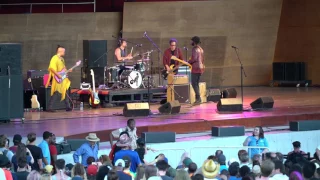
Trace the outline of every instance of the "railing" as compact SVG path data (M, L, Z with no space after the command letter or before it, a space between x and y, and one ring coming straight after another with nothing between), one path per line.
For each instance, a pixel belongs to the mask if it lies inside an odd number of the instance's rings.
M96 0L94 0L90 2L86 2L70 3L22 3L6 4L0 4L0 6L30 6L29 13L32 13L33 6L40 5L61 5L62 9L62 13L64 13L64 5L80 5L93 4L94 8L94 10L92 11L96 12Z

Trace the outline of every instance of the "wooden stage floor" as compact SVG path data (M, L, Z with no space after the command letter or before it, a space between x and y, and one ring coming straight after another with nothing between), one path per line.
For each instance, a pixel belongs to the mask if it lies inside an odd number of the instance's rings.
M216 107L216 103L206 103L193 107L189 105L182 105L180 114L172 115L159 115L157 108L161 105L157 104L151 105L151 110L154 114L147 117L135 117L138 128L138 133L149 131L173 131L177 133L188 133L208 131L214 126L222 126L243 125L247 127L253 127L258 125L265 126L279 126L288 125L289 121L306 120L313 120L320 119L320 88L307 88L303 87L299 88L263 87L246 87L244 90L244 108L250 108L250 103L259 97L264 96L271 96L274 100L274 108L270 110L260 111L252 111L221 113L217 112ZM86 109L83 111L76 110L72 112L59 111L55 113L39 112L29 112L25 113L25 124L16 121L6 124L0 124L0 133L12 136L16 133L26 136L30 132L35 132L38 136L42 136L42 132L47 130L65 138L84 138L90 132L96 132L103 141L107 141L111 130L125 126L128 118L119 115L122 111L123 107L113 107L115 108ZM241 92L238 88L238 98Z

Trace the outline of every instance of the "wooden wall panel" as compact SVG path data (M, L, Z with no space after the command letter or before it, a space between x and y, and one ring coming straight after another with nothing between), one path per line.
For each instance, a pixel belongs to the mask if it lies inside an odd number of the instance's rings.
M236 86L240 85L239 70L239 64L235 54L231 46L233 45L240 48L240 56L247 71L248 77L244 79L245 85L267 85L271 77L271 65L273 60L282 4L282 0L215 0L217 1L159 2L136 2L134 3L128 2L124 4L123 23L124 36L129 39L132 38L138 41L142 40L143 32L153 33L153 36L149 35L152 39L155 39L162 50L168 49L168 39L174 37L178 39L180 47L186 46L190 48L190 38L195 35L200 36L205 53L206 64L207 70L201 79L206 81L208 87L231 86Z

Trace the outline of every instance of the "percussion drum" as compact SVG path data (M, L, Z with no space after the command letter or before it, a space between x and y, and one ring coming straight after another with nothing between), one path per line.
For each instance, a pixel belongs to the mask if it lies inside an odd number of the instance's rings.
M110 83L114 83L117 82L119 74L120 68L118 66L114 66L107 69L107 75L108 81L106 82Z
M131 88L136 89L140 87L142 83L142 77L140 73L141 72L136 71L128 70L125 71L124 70L120 76L120 81L125 84L129 84L127 85L131 87Z

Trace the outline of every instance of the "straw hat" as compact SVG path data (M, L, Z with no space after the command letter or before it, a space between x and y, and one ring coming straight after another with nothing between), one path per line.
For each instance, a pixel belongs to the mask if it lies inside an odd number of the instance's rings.
M219 163L210 159L210 160L204 162L204 163L202 167L202 172L205 178L210 179L214 179L218 174L220 170L220 167Z
M86 140L90 141L91 142L97 142L101 140L97 137L96 133L90 133L88 134L90 135L86 136Z

